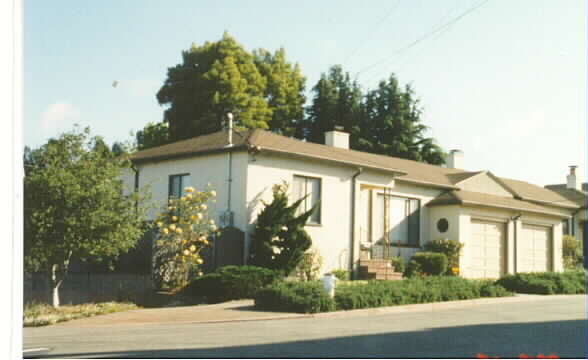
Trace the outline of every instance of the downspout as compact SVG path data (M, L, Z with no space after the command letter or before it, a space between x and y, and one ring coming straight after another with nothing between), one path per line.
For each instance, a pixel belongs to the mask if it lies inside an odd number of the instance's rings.
M356 173L352 176L351 203L351 237L350 262L350 269L353 275L352 278L354 279L356 278L356 274L354 270L354 252L356 240L355 237L355 229L356 207L356 180L359 175L363 172L363 168L359 167Z
M136 194L139 190L139 169L134 165L136 164L131 164L131 168L134 172L135 173L134 180L134 190ZM138 198L135 202L135 209L137 213L138 211Z
M233 226L233 218L231 210L232 192L232 152L233 151L229 150L228 155L228 188L227 197L228 195L227 204L227 216L229 217L228 222L229 226ZM233 114L229 112L227 115L228 121L228 143L227 147L230 148L234 146L232 138L233 128Z
M514 226L513 230L514 234L514 250L513 273L516 274L517 272L517 264L518 260L517 253L518 246L517 244L518 230L517 223L518 219L523 215L519 213L519 214L512 217L511 219L513 222L513 226Z

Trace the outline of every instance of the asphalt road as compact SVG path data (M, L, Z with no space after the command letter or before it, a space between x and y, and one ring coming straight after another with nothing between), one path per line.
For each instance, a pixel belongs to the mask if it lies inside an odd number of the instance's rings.
M562 358L586 358L587 315L586 296L567 296L500 304L489 304L435 311L368 315L347 314L325 317L218 323L163 325L151 324L139 326L91 327L54 326L24 329L24 348L52 348L44 357L107 358L364 358L470 358L481 352L491 356L518 358L521 353L535 356L540 353L547 355L555 354Z

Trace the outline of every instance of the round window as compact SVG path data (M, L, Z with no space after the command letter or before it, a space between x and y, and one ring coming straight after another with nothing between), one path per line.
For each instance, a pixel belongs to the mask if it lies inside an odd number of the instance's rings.
M443 218L437 221L437 228L439 232L444 233L448 230L449 225L447 219Z

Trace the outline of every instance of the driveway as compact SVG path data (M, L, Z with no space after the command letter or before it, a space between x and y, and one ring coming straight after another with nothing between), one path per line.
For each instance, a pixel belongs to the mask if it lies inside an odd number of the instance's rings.
M436 358L445 357L454 358L473 357L480 352L493 356L518 357L521 352L532 355L553 353L561 357L586 358L586 295L578 296L535 297L502 303L493 303L462 307L456 306L431 311L427 308L405 312L352 312L319 316L285 317L278 320L168 323L164 322L142 323L121 322L112 326L74 322L42 328L25 328L24 333L24 348L52 348L45 357L166 358L218 358L222 357L255 358L299 357L306 358L347 358L351 357L372 358Z

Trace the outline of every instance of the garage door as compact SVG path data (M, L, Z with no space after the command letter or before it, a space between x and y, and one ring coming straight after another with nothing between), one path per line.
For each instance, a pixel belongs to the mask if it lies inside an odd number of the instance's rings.
M517 271L522 272L537 272L552 271L552 266L551 231L550 227L541 226L526 224L522 224L522 235L518 245L519 251L518 257L519 259L519 265Z
M470 259L470 266L467 276L473 278L499 278L505 271L505 255L506 247L505 224L501 223L473 219L471 222L471 234L469 247Z

